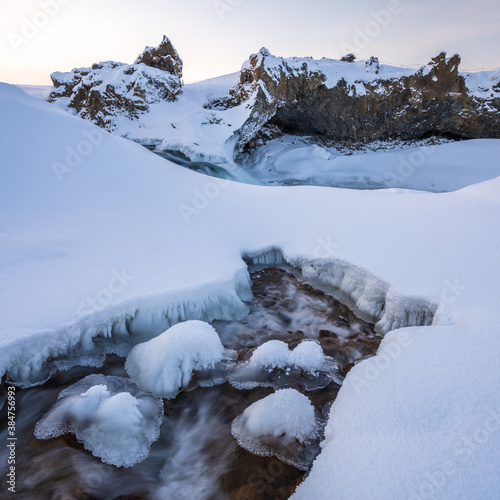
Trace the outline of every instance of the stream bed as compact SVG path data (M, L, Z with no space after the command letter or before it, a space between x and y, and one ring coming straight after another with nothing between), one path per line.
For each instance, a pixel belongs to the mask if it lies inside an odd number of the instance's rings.
M65 372L59 372L43 385L16 391L17 420L16 497L20 499L158 499L223 500L287 499L309 471L298 469L273 456L257 456L240 447L231 433L231 424L249 405L275 392L270 386L238 391L227 382L220 386L183 391L173 400L164 400L164 414L159 439L152 444L149 457L128 469L105 464L84 449L71 433L53 439L39 440L34 437L34 427L55 402L60 391L92 373L126 377L123 358L110 354L101 368L75 367ZM254 299L248 304L250 313L242 321L216 321L212 323L225 347L237 351L240 363L248 358L255 348L270 340L282 340L292 349L305 339L317 340L326 355L336 359L340 376L344 376L355 362L375 354L381 341L372 324L362 321L347 307L328 295L303 282L298 274L286 268L250 266ZM341 386L333 380L325 387L304 392L326 423L329 410ZM5 405L0 414L0 441L7 443L7 417ZM3 449L0 453L0 473L8 460ZM4 480L0 490L0 498L9 498ZM319 453L320 435L313 453Z

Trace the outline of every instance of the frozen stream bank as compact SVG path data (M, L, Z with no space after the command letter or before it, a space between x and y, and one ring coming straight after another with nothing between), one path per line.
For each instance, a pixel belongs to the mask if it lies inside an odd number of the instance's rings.
M309 447L302 471L276 456L258 456L241 448L231 433L231 422L253 403L273 393L273 386L237 390L228 383L213 388L199 388L179 394L175 399L164 401L164 413L159 440L154 443L147 459L128 469L105 464L85 450L72 434L46 440L37 440L33 435L35 425L54 403L61 391L91 373L126 377L123 358L109 355L104 366L99 369L76 367L66 372L59 372L43 385L18 392L18 433L19 439L18 498L30 498L31 492L37 491L38 498L57 498L78 493L78 498L195 498L226 499L288 498L309 468L310 461L319 451L321 432ZM249 304L249 314L241 321L217 321L213 323L225 347L238 351L238 366L247 362L258 347L271 340L285 342L292 353L306 340L317 342L326 356L333 358L339 364L335 382L327 380L325 387L316 388L301 380L304 371L292 372L289 380L283 372L280 377L307 396L320 416L321 426L325 423L328 410L339 389L338 382L354 363L375 353L381 340L373 325L360 319L347 307L330 296L303 282L299 274L288 268L251 266L250 273L254 298ZM5 407L2 411L2 440L6 432Z

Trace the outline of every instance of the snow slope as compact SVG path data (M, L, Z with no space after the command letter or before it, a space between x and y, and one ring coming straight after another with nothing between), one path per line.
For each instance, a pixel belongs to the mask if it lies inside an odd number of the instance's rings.
M54 87L50 85L16 85L20 88L30 95L31 95L40 99L46 100Z
M0 325L0 369L22 384L43 379L42 362L69 352L93 354L93 338L97 336L138 342L157 335L181 319L231 318L245 314L251 287L242 255L255 256L256 261L277 259L280 253L267 251L280 248L285 259L312 279L339 286L362 311L375 317L382 332L398 326L433 322L433 326L400 329L387 335L378 355L357 365L348 375L332 409L323 450L295 498L491 498L500 496L499 470L500 430L499 310L500 178L441 194L395 189L368 191L313 187L261 187L213 179L171 164L131 142L113 136L5 83L0 87L0 252L2 321ZM492 153L475 142L448 145L463 148L479 164Z

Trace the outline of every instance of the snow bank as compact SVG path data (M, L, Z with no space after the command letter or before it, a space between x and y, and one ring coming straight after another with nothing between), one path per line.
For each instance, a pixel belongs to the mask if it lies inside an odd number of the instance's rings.
M171 399L175 397L181 389L189 387L194 372L201 371L221 370L223 361L229 361L237 356L233 351L225 350L216 331L212 326L205 322L192 320L180 323L172 327L154 339L136 346L132 349L125 364L125 368L130 376L140 388L160 397ZM213 377L203 381L203 385L213 385L224 382L225 378Z
M355 154L346 154L332 147L320 146L307 139L294 136L285 136L271 141L256 150L249 156L241 157L241 165L255 178L265 185L312 185L360 189L377 189L390 188L413 189L432 192L450 192L500 176L500 165L497 159L500 154L500 142L496 140L480 139L437 145L424 144L418 145L392 145L392 149L382 149L378 151L352 152ZM383 148L389 144L379 144ZM476 161L480 155L481 161Z
M36 425L35 436L39 439L50 439L68 433L73 433L80 442L95 456L100 458L104 462L120 467L130 467L144 460L148 455L151 444L158 439L163 415L163 403L140 390L126 378L97 375L90 375L61 392L55 405Z
M438 307L437 303L415 296L407 296L397 292L386 282L364 269L354 266L350 263L332 257L324 258L285 257L279 249L272 249L258 254L246 254L246 260L253 264L276 265L285 263L291 265L300 270L304 278L319 288L340 298L351 306L357 312L367 319L375 322L375 330L383 335L393 329L408 326L427 326L433 323ZM317 254L332 251L333 247L329 249L328 244L320 239L320 245L315 250ZM445 321L449 320L440 316L439 321Z

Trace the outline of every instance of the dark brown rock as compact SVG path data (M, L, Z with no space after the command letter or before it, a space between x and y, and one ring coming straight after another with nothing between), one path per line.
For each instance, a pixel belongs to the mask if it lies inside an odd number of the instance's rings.
M139 55L134 64L139 64L143 63L151 67L166 71L178 77L182 77L183 63L173 45L168 37L164 36L162 42L156 47L146 47L142 54Z
M357 58L356 57L353 53L348 53L350 54L347 54L341 58L341 61L346 62L355 62L353 61Z
M458 72L460 58L457 54L450 58L443 52L434 57L428 65L410 73L406 71L399 77L363 78L362 72L354 84L341 77L331 89L325 85L326 77L321 71L310 69L306 59L298 70L296 62L274 57L264 48L259 53L252 55L242 70L239 85L231 90L224 103L218 102L213 105L234 106L246 101L251 96L255 98L250 117L240 129L236 152L244 151L262 128L272 126L286 133L318 137L345 145L395 139L409 141L435 136L441 136L456 139L483 138L500 138L500 98L495 87L479 96L469 90L467 76ZM377 58L371 57L366 63L365 70L379 75L380 66Z
M110 61L93 64L91 68L79 68L67 73L53 73L51 77L55 88L49 96L49 102L60 102L64 106L74 110L81 116L110 131L114 129L114 116L124 116L130 119L136 119L149 108L150 104L162 101L175 101L182 90L182 61L168 38L164 37L159 46L154 48L148 47L139 55L135 63L131 65Z

